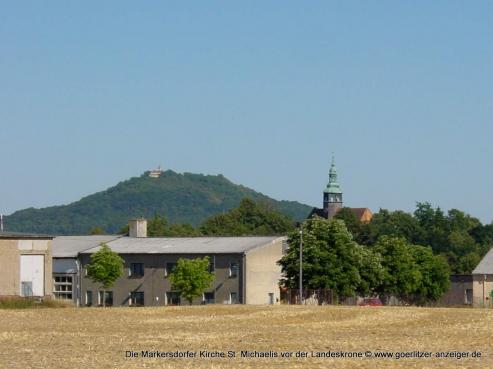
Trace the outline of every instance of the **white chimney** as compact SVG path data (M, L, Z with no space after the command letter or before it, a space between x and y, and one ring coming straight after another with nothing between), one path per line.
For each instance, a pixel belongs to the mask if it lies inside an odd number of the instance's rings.
M142 238L148 237L147 236L147 220L143 218L139 218L141 219L135 219L129 220L129 237Z

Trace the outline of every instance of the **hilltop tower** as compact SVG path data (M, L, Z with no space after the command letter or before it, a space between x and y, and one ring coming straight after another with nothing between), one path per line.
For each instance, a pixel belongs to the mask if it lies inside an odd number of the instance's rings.
M335 165L334 157L332 157L332 161L329 173L329 181L326 188L323 193L323 212L325 217L330 219L341 209L343 205L342 196L342 192L339 184L337 181L337 171Z

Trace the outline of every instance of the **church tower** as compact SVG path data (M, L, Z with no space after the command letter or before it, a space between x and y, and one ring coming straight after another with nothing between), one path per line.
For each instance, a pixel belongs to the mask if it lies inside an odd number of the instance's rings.
M334 157L333 156L331 167L329 173L329 181L325 190L323 194L323 210L324 216L329 219L333 217L342 207L342 192L339 184L337 181L337 171L335 165Z

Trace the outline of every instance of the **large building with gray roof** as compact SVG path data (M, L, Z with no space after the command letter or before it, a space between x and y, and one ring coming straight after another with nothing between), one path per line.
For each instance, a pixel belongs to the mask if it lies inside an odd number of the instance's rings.
M130 234L134 237L108 236L72 236L55 238L53 244L54 294L55 298L73 300L78 306L100 306L106 299L106 305L119 306L151 306L178 305L183 303L177 291L173 291L167 277L180 258L192 258L208 256L210 261L210 270L214 272L215 278L210 288L199 298L193 301L194 304L218 303L223 304L273 304L279 301L279 281L281 277L281 269L277 263L282 255L284 237L202 237L180 238L147 238L142 222L130 222ZM124 259L124 273L104 296L100 285L91 281L86 275L86 269L92 254L98 251L103 242Z

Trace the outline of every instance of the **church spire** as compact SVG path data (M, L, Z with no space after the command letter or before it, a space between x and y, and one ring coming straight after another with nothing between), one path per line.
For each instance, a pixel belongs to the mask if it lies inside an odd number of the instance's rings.
M329 172L329 181L326 188L324 192L327 193L333 193L339 194L343 193L338 182L337 181L337 170L335 164L334 154L332 154L332 161L331 166Z
M343 204L342 199L342 191L340 186L337 180L337 170L335 164L334 156L332 153L332 161L331 166L329 172L329 181L324 191L323 196L324 201L323 204L324 214L327 218L331 218L341 209Z

